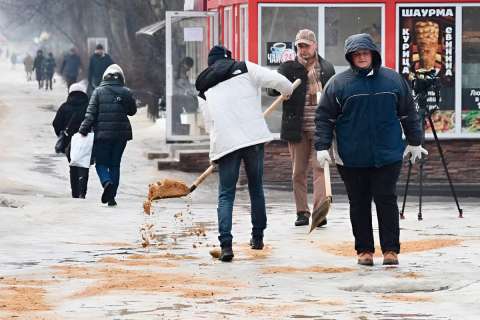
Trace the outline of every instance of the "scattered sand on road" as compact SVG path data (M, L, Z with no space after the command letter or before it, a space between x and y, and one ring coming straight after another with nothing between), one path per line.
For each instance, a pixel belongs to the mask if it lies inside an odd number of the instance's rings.
M263 250L252 250L248 244L243 244L238 246L233 245L233 249L235 257L234 258L235 261L256 260L264 259L270 256L272 252L272 248L269 244L264 246ZM216 248L209 251L209 254L214 258L219 259L221 252L221 248Z
M179 266L178 263L174 263L166 261L163 261L159 259L146 259L138 260L124 259L120 259L113 257L106 257L101 259L97 262L108 264L114 264L128 266L147 266L152 265L157 267L168 268L174 268Z
M232 290L236 288L245 286L241 283L234 280L222 280L212 279L184 273L165 273L137 270L128 270L119 268L109 267L98 268L94 267L90 268L71 266L58 266L53 268L57 271L58 278L75 279L94 279L98 281L90 286L72 295L71 298L78 298L109 294L109 293L121 291L127 291L131 292L136 291L162 293L173 293L181 296L195 298L202 298L216 296Z
M447 247L456 246L462 243L463 239L453 238L440 238L438 239L430 239L410 241L401 241L401 254L427 251ZM336 244L320 245L320 249L321 249L335 255L342 256L356 256L353 242L343 242ZM375 252L376 257L382 255L380 247L376 245Z
M127 266L150 266L170 268L174 268L179 266L179 264L171 261L188 260L193 260L198 259L197 257L185 255L179 255L168 253L164 254L134 254L120 257L116 256L108 256L103 258L98 261L99 263L112 264L122 265Z
M4 313L12 313L16 316L23 313L43 311L47 311L51 310L51 306L45 300L46 290L40 287L53 282L54 281L40 280L23 280L16 278L0 278L0 315Z
M331 299L301 299L294 302L298 302L307 303L310 305L314 304L316 305L321 304L319 305L335 306L345 305L345 302L341 300Z
M397 294L388 295L384 294L386 295L381 295L380 298L385 300L403 302L430 302L434 299L430 298L432 297L426 296L415 295Z
M405 273L400 273L396 275L395 276L395 277L400 278L417 279L425 277L422 274L414 272L403 272Z
M133 248L138 247L138 244L123 242L97 242L85 243L81 243L68 241L64 241L61 243L78 245L91 246L107 246L117 248Z
M267 315L271 318L275 319L283 318L293 313L297 314L301 314L303 309L306 306L303 304L296 304L292 303L288 304L260 303L237 303L233 304L229 304L229 306L235 309L240 310L248 316L262 316L262 317Z
M266 267L262 269L262 273L266 274L287 273L296 273L300 272L313 273L342 273L356 271L352 268L338 267L329 267L315 266L300 268L301 267L281 266L273 266L271 267Z
M251 249L249 244L243 244L235 248L235 246L233 247L235 253L235 249L239 250L240 255L239 259L236 260L257 260L264 259L268 258L271 254L273 250L272 246L270 245L265 245L263 249L261 250L255 250Z
M184 288L184 292L179 295L184 298L209 298L226 293L226 291L220 291L216 289L215 290L211 290L205 289L207 290L197 289L192 289Z
M136 260L143 259L158 259L177 260L194 260L198 259L197 257L188 255L184 255L168 253L164 253L166 254L133 254L128 256L128 259L132 259Z

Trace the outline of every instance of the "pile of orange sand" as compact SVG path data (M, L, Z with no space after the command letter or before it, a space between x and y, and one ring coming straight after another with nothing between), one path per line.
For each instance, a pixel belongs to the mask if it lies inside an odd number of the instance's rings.
M427 251L441 248L448 247L457 246L462 243L463 239L453 238L441 238L437 239L431 239L408 241L401 241L401 253L411 253ZM356 251L354 250L354 246L353 242L343 242L336 244L324 244L320 245L320 249L335 255L342 256L356 256ZM381 249L377 246L375 250L375 256L381 256Z
M432 298L428 296L415 295L411 294L407 295L407 294L385 294L380 296L382 299L391 301L404 302L428 302L432 301Z
M338 267L330 267L314 266L301 268L297 267L285 266L273 266L271 267L266 267L262 269L262 272L266 274L287 273L297 273L301 272L312 273L340 273L351 272L356 270L352 268Z
M52 282L51 281L37 280L22 280L15 278L0 278L0 314L6 313L7 314L11 313L17 316L23 313L35 311L47 311L51 309L51 306L45 300L46 290L40 287Z
M234 245L233 249L235 256L235 261L250 260L256 260L265 259L269 257L272 251L272 246L267 245L261 250L252 250L249 245L244 244L237 247ZM216 248L209 251L210 255L214 258L219 258L221 253L221 248Z
M107 294L120 291L136 291L162 293L171 293L186 297L200 298L216 296L230 291L244 285L236 281L211 279L190 274L180 273L164 273L150 272L139 270L132 270L110 267L91 268L70 266L58 266L53 267L57 272L57 278L76 279L92 279L97 281L94 284L74 294L72 298L84 297L88 297Z

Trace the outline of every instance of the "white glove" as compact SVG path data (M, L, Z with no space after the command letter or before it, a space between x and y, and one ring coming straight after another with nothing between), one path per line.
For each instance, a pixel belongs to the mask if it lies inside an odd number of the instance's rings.
M328 150L320 150L322 151L317 151L317 160L322 168L323 167L324 167L326 160L329 164L330 163L332 162L329 154Z
M415 163L416 159L420 159L422 158L422 154L427 155L428 155L428 151L421 146L422 145L416 146L407 145L407 146L405 149L403 156L404 158L410 153L411 155L409 159L412 163L413 164Z

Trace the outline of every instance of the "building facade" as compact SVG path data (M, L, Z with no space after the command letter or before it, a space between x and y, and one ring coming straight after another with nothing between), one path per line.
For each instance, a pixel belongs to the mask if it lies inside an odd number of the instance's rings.
M381 50L384 65L396 70L406 77L416 74L423 69L435 69L440 99L436 101L435 92L429 88L426 108L439 107L432 114L432 120L447 159L454 183L476 192L475 185L480 182L480 21L480 2L470 1L429 1L415 2L403 0L373 0L369 1L321 0L206 0L205 11L218 13L218 41L231 50L235 59L248 60L276 70L280 62L294 54L293 41L298 30L306 28L316 31L320 54L335 65L336 72L341 71L348 67L343 51L344 41L349 35L362 32L371 34ZM267 147L266 180L275 183L290 181L289 156L285 144L278 140ZM425 165L426 182L441 185L447 183L436 145L433 140L430 125L425 125L426 145L430 152L429 159ZM279 137L281 114L279 109L267 121L272 132ZM266 107L274 100L263 93L262 104ZM271 167L284 170L267 170Z

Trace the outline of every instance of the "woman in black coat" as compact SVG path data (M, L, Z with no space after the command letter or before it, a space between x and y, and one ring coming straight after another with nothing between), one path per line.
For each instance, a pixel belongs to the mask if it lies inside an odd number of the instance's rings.
M45 58L42 50L38 50L35 58L34 61L32 72L35 71L36 75L36 79L38 83L38 88L41 89L43 88L43 84L45 76L44 63Z
M120 174L120 164L124 150L128 141L132 139L132 129L129 121L128 116L133 116L137 110L136 103L131 92L125 85L125 78L122 70L119 65L114 64L109 66L103 75L103 79L99 86L94 90L90 100L84 120L81 125L79 130L80 134L86 136L93 128L94 134L94 138L93 155L95 159L97 173L104 189L101 200L111 206L117 205L115 198L119 186Z
M53 125L56 135L59 136L62 130L66 130L68 135L69 141L73 135L79 131L79 128L84 118L88 104L88 97L86 93L86 86L81 83L75 83L70 86L67 101L61 105L56 114ZM70 166L70 179L72 194L72 198L85 198L87 192L87 188L89 173L89 168L85 168ZM70 163L70 140L66 152L66 157Z

